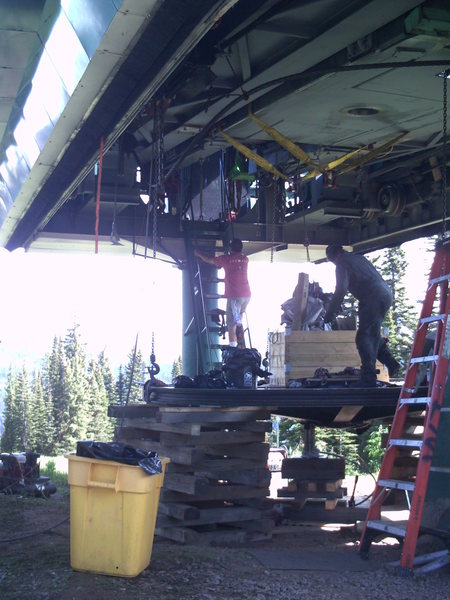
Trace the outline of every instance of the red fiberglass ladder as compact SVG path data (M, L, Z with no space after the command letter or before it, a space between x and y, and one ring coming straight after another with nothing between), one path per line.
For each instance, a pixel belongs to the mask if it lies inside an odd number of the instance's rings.
M450 342L448 315L449 311L448 288L450 262L449 258L450 240L445 240L437 245L427 290L413 344L404 383L401 390L388 441L378 478L362 533L359 550L362 557L367 558L371 543L377 537L395 537L403 541L400 565L404 570L412 570L417 541L419 533L432 458L434 452L440 415L443 402L449 364ZM381 510L383 502L391 490L405 490L410 511L408 520L401 522L389 521L381 519ZM403 480L394 478L392 474L397 456L406 453L418 457L414 475ZM407 436L406 423L408 415L419 412L423 421L423 433L418 437ZM429 382L423 396L419 395L416 383L419 365L429 362ZM426 336L431 323L436 331L433 355L423 356ZM439 314L433 314L434 305L439 301Z

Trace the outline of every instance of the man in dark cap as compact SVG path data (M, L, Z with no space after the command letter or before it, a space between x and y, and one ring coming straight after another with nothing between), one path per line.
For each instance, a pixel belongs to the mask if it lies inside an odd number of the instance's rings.
M357 385L364 387L376 387L376 358L388 367L390 378L398 372L400 366L387 347L386 340L381 337L381 325L392 303L392 293L390 287L383 279L369 260L359 254L346 252L339 244L330 244L326 250L327 259L336 265L336 288L324 317L325 324L331 322L339 311L345 296L349 291L358 301L358 327L355 340L361 361L361 377Z
M227 298L227 303L226 310L229 345L234 347L238 345L238 337L242 339L243 335L242 317L250 300L251 293L247 275L248 265L248 259L242 252L243 244L240 239L235 238L231 241L230 248L230 254L225 254L214 257L209 256L197 250L194 252L201 260L218 268L223 268L225 272L225 298Z

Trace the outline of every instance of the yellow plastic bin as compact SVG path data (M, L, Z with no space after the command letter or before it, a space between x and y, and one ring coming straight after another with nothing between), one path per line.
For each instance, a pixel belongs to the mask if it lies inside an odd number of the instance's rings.
M140 466L129 466L118 462L80 457L74 454L68 454L68 480L70 487L70 555L71 567L75 570L126 577L134 577L143 571L150 563L160 491L163 484L165 467L170 460L166 458L161 458L163 470L161 474L147 475Z

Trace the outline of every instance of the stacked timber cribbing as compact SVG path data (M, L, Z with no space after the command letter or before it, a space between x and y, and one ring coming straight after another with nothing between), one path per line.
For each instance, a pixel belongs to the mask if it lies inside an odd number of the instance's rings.
M270 515L270 504L268 500L270 481L270 472L267 467L269 444L265 442L266 434L271 431L270 409L253 406L239 407L195 406L151 403L109 407L109 416L118 418L118 440L147 451L155 451L161 456L170 458L161 492L155 534L181 543L215 545L236 544L270 538L274 522Z

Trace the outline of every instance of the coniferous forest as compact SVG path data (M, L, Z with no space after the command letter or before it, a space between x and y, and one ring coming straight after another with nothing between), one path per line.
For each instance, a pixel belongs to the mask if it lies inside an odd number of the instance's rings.
M115 421L106 415L109 404L142 401L142 385L143 361L141 352L130 352L128 364L120 366L115 377L104 353L100 353L97 358L88 358L75 326L68 331L64 340L55 336L51 349L41 361L41 368L30 374L24 366L17 372L10 366L4 396L4 424L1 446L2 453L31 450L50 456L57 456L74 449L78 440L88 439L106 441L113 440Z

